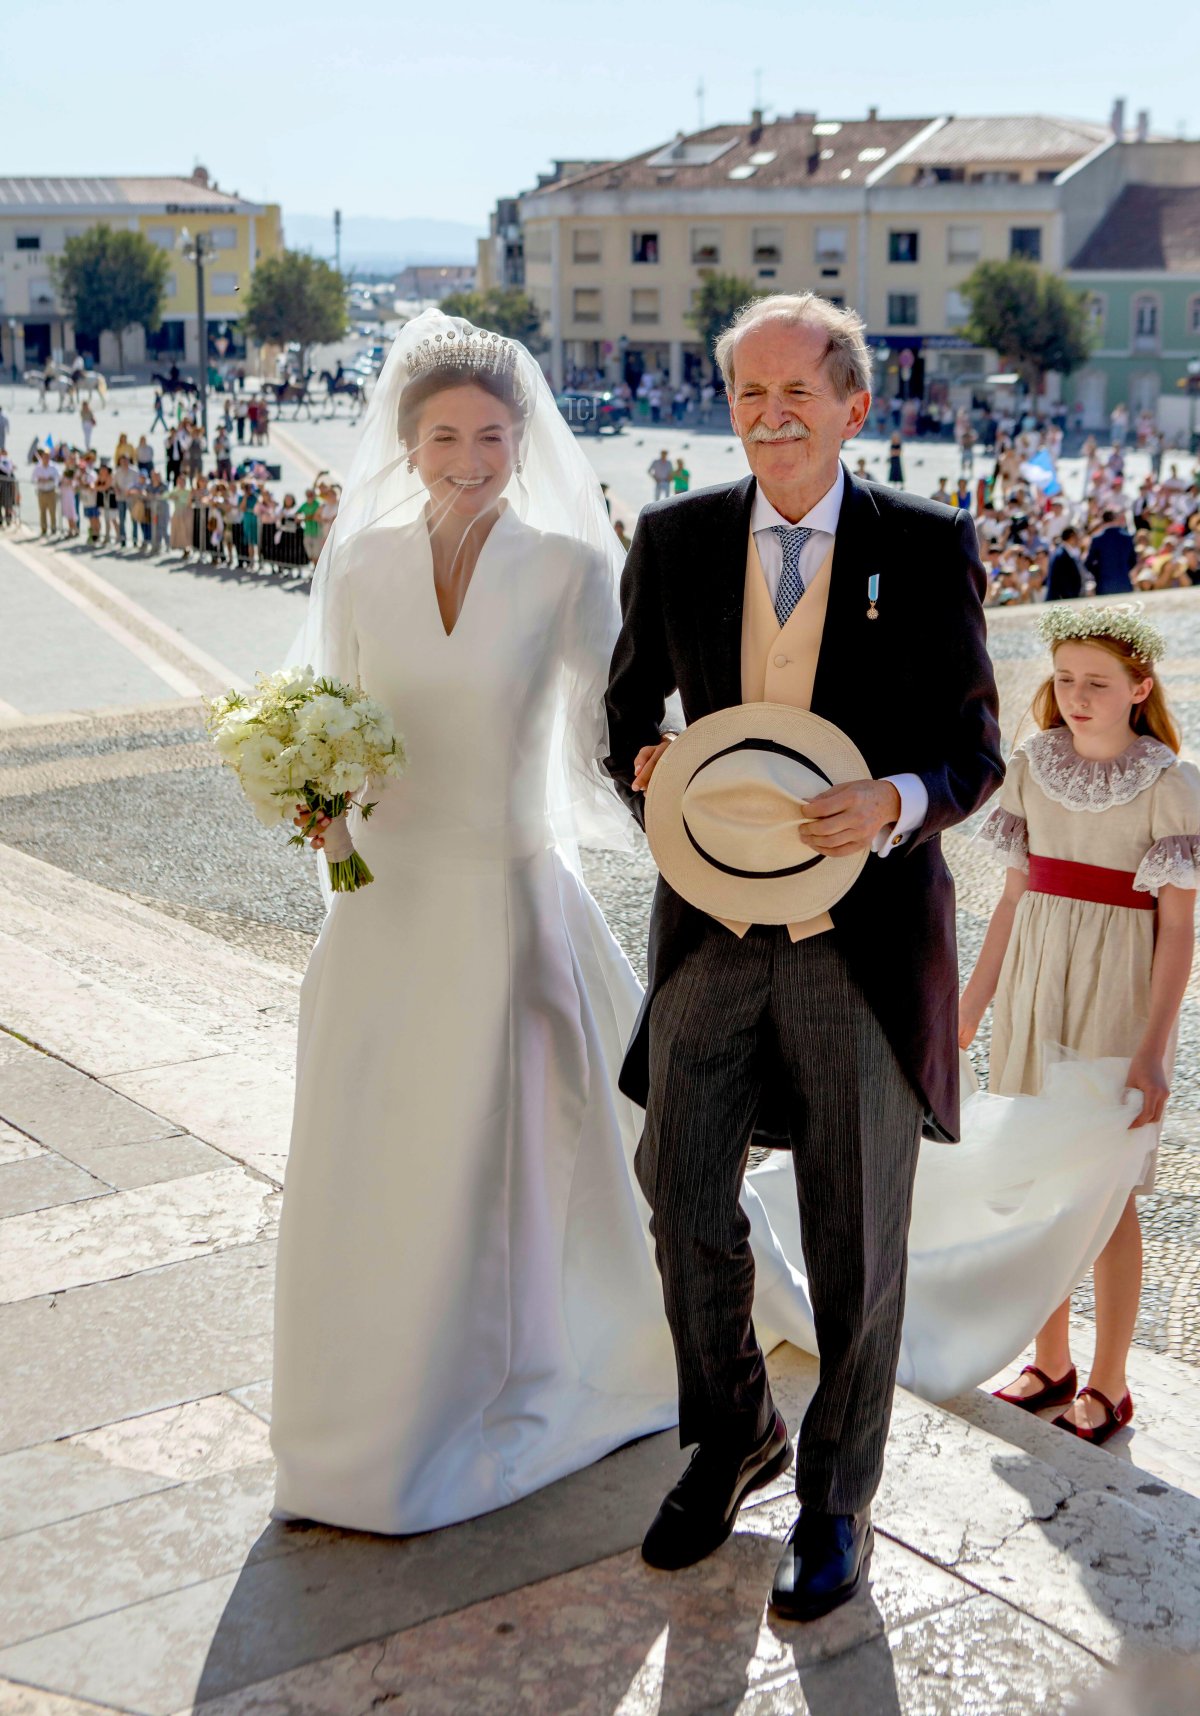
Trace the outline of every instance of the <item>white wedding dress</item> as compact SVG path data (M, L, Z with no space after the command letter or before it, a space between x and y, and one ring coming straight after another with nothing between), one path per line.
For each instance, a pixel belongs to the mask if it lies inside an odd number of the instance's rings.
M677 1418L674 1360L632 1159L641 1116L617 1091L617 1072L640 998L637 980L590 896L555 844L545 805L559 674L587 642L588 579L610 580L592 549L527 527L508 508L488 535L453 633L442 627L425 521L363 532L339 589L339 659L326 667L361 684L390 710L410 757L407 773L381 790L373 817L352 831L376 881L333 902L303 981L295 1114L280 1233L272 1442L278 1460L277 1511L382 1533L421 1532L501 1506Z
M1158 1140L1158 1127L1129 1130L1140 1099L1122 1091L1128 1060L1083 1060L1066 1056L1047 1067L1041 1095L1005 1097L975 1090L963 1103L961 1144L922 1141L914 1190L905 1312L897 1384L930 1400L944 1401L991 1378L1015 1359L1056 1307L1068 1297L1107 1242ZM780 1152L746 1177L743 1205L750 1220L756 1270L754 1325L765 1351L784 1339L812 1353L817 1350L791 1159Z

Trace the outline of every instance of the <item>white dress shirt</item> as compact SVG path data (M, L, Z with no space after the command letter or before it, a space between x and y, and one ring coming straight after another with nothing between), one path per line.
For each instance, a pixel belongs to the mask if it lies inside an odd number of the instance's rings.
M751 526L771 601L775 604L783 563L783 544L774 527L793 528L803 526L813 533L800 549L799 570L805 589L815 576L833 545L844 494L845 472L840 462L835 482L803 518L793 522L783 517L768 500L761 486L757 484L751 519ZM872 851L882 857L906 841L923 823L928 811L928 791L919 775L908 773L883 777L896 787L902 805L897 823L884 827L872 842Z

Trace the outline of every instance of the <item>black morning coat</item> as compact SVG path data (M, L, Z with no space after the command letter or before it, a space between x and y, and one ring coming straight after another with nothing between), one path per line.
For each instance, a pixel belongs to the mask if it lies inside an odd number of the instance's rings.
M982 596L987 583L969 514L855 479L847 471L811 709L853 738L875 778L909 772L921 775L930 804L922 827L883 859L872 855L852 889L832 910L834 933L924 1107L926 1135L953 1142L959 1129L958 974L954 884L941 852L940 833L973 815L1003 780L995 682L987 650ZM734 485L687 493L647 507L640 517L621 579L623 625L615 648L607 697L610 752L605 764L638 823L644 825L643 796L632 791L635 755L660 739L665 699L678 689L687 723L741 702L741 638L747 544L756 481L749 477ZM657 990L695 941L706 919L659 878L650 921L647 991L619 1079L621 1091L644 1108L649 1093L649 1010ZM787 1143L781 1076L765 1047L756 1143ZM869 619L868 579L878 575L877 619Z

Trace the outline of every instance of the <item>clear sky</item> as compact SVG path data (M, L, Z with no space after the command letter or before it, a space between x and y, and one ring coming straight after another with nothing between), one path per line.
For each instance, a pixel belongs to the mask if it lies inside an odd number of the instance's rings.
M705 122L748 119L758 80L767 115L814 109L826 117L851 117L874 105L894 116L1041 111L1106 121L1114 96L1125 95L1129 116L1148 106L1155 130L1200 136L1200 37L1195 0L1163 0L1143 10L1125 0L1017 0L975 8L959 0L839 0L817 8L798 0L539 0L410 4L407 0L254 0L97 10L93 0L8 0L0 81L0 174L187 172L200 160L226 189L282 204L285 212L437 217L483 224L496 197L529 188L554 156L621 157L697 126L697 84L703 79Z

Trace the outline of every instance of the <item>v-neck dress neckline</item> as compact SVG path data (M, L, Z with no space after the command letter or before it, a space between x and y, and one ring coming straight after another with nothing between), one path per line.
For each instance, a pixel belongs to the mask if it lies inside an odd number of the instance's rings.
M427 586L431 591L439 628L445 640L450 642L460 630L473 590L497 532L503 529L512 509L505 503L481 548L469 581L463 595L453 626L447 631L439 600L434 564L432 539L429 535L427 522L422 523L429 549L429 557Z

